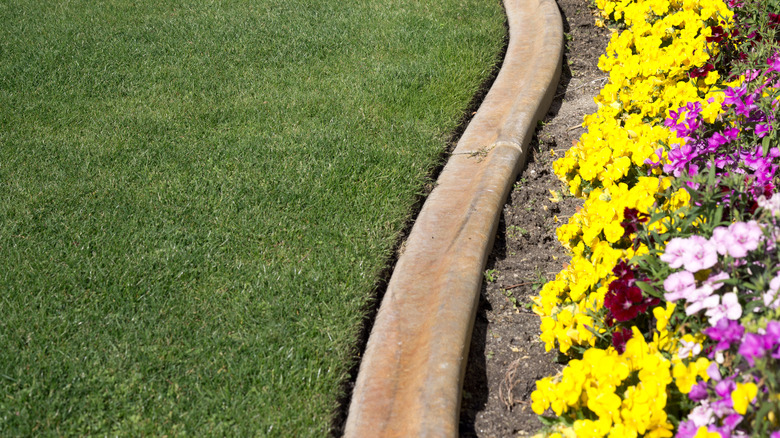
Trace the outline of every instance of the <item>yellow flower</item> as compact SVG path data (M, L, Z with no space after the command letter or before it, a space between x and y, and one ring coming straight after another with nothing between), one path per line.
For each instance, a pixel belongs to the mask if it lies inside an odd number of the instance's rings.
M741 415L746 415L747 407L757 394L757 387L755 383L749 382L747 383L736 383L736 389L732 392L731 397L733 404L734 410Z
M698 428L697 432L694 437L695 438L721 438L721 435L717 432L709 432L707 428L708 427L702 426Z
M690 362L687 366L682 363L678 363L674 366L672 374L673 374L678 389L684 394L688 394L691 390L692 386L696 383L696 376L700 377L706 381L710 378L709 377L706 370L710 363L706 358L700 357L694 362Z

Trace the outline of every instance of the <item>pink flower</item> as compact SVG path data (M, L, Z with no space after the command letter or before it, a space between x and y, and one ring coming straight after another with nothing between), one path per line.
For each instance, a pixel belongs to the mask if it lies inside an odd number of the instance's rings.
M711 326L715 326L721 319L725 318L729 320L738 320L742 314L742 309L737 296L734 292L730 292L723 295L720 302L722 303L708 309L705 313L709 320Z
M758 198L757 202L760 207L767 210L771 211L773 216L776 216L780 214L780 193L774 193L770 199L768 199L763 195Z
M712 267L718 262L718 255L716 245L708 240L700 236L691 236L687 241L687 245L685 250L683 263L684 267L687 271L694 272Z
M680 267L683 265L684 257L687 247L687 239L679 238L673 238L666 245L664 254L660 255L660 260L668 263L671 268L675 269Z
M692 315L703 309L709 309L718 305L720 300L719 295L712 295L714 289L710 286L705 284L701 287L687 293L684 298L688 301L689 305L687 306L685 311L688 316Z
M695 279L692 273L687 271L681 271L669 275L664 282L664 288L668 293L663 294L665 299L670 302L674 302L682 298L696 287Z
M681 359L685 359L690 356L691 357L699 356L697 355L701 352L702 346L698 342L694 341L690 341L680 340L681 347L678 350L678 355Z
M777 309L780 305L780 297L778 297L778 291L780 288L780 272L770 282L768 291L764 293L762 297L764 302L765 306L771 309Z
M693 273L714 266L718 260L717 245L702 237L694 235L686 239L680 238L673 238L668 242L664 253L660 257L661 260L669 264L670 268L678 268L682 266L688 271Z
M714 419L714 411L709 405L708 401L703 401L700 405L696 406L690 413L688 416L689 421L692 421L695 425L697 427L707 426L713 423Z
M719 254L723 255L727 255L727 247L734 245L734 237L727 227L720 226L714 229L710 241L716 245L716 249Z
M728 272L722 272L712 275L706 280L705 280L704 284L710 285L714 289L712 290L717 290L721 289L724 285L723 281L730 278Z
M732 236L733 240L725 247L729 255L736 258L741 258L746 256L748 252L757 249L763 235L761 227L754 220L749 222L737 222L729 226L728 230Z

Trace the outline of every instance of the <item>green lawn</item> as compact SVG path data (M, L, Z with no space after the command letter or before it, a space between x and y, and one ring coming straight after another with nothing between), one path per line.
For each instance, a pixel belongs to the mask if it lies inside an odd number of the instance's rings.
M0 0L0 435L236 435L319 436L327 434L344 377L355 358L354 344L371 292L415 199L472 96L495 65L506 33L500 0L102 0Z

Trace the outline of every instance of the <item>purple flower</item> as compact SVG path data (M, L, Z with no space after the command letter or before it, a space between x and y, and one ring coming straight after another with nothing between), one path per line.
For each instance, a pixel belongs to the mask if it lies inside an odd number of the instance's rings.
M771 130L772 126L768 124L757 124L755 127L755 131L756 135L760 138L762 138L768 134Z
M751 111L755 110L757 107L754 102L755 98L753 95L746 95L746 87L744 84L743 86L731 88L727 88L723 93L727 96L724 100L724 105L733 105L736 114L743 116L749 116Z
M755 358L762 357L766 352L764 341L762 336L754 333L747 333L745 336L738 350L738 354L744 357L748 362L753 367L755 363Z
M716 384L715 389L715 394L722 398L730 397L732 392L736 389L736 384L732 378L728 378L720 381Z
M706 371L709 377L715 381L718 382L722 380L722 376L719 369L719 365L716 363L711 363L708 367Z
M699 380L696 384L692 386L691 390L688 395L689 399L695 402L699 402L708 398L708 386L706 382Z
M721 319L715 326L704 329L703 333L713 340L718 341L718 343L715 347L715 351L721 351L729 349L732 343L740 340L745 330L737 321L725 319ZM715 378L711 375L712 378Z
M736 412L733 409L733 402L730 396L731 392L736 387L733 387L724 398L715 401L711 403L711 407L714 412L715 416L719 418L723 418Z
M691 161L697 157L698 153L690 144L683 144L676 147L672 147L668 153L667 156L671 163L669 164L665 164L663 168L664 172L672 174L677 177L681 176L684 169ZM689 174L696 174L697 172L695 165L691 165L695 169L689 169Z
M763 156L763 152L762 147L758 146L754 148L752 153L744 150L740 152L740 156L742 163L752 170L754 171L764 169L771 165L771 160L767 159Z
M765 331L765 336L766 336L775 340L774 343L780 342L780 321L771 320L767 323L767 327Z
M724 104L736 104L741 101L741 98L745 95L746 91L746 86L741 86L739 87L730 87L725 90L724 93L727 97L724 100Z
M691 420L687 420L680 423L675 438L694 438L697 432L698 428L695 423Z
M739 414L735 413L728 416L723 420L723 426L728 428L729 433L733 431L739 423L743 420L743 416Z

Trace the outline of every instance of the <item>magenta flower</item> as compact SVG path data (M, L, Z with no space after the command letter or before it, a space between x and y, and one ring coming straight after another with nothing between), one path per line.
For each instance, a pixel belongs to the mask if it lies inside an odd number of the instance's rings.
M766 352L764 341L762 336L754 333L747 333L745 336L738 350L738 354L744 357L749 362L750 366L754 366L754 362L756 358L764 356Z
M768 124L757 124L755 127L755 131L756 135L760 138L762 138L768 134L771 130L772 126Z
M690 420L680 422L675 438L694 438L698 430L698 426Z
M718 342L714 349L716 352L730 349L731 344L741 340L743 334L746 329L735 320L721 319L715 326L704 329L703 333L710 338ZM716 364L712 364L708 370L710 377L716 380L720 380L720 375ZM713 374L717 372L717 376Z

